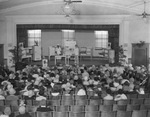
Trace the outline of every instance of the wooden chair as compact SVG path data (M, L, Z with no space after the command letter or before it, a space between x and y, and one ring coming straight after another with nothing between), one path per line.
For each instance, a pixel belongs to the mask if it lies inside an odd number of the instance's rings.
M47 106L60 106L61 104L61 100L46 100Z
M37 117L52 117L52 112L41 112L37 111L36 116Z
M76 100L83 100L88 99L88 96L87 95L81 96L75 95L74 98Z
M97 105L86 105L85 107L85 111L90 111L88 112L93 111L99 111L99 106Z
M93 57L92 52L92 48L87 48L86 51L86 56L89 56L92 61L92 55Z
M126 111L126 107L128 106L124 105L120 105L114 104L113 107L113 111L119 111L117 110Z
M125 105L130 104L130 99L126 99L128 100L121 100L117 101L117 105Z
M88 105L88 99L84 99L86 100L75 100L75 105Z
M69 113L67 112L58 112L54 111L53 113L53 117L69 117ZM42 117L42 116L41 115L41 117Z
M74 105L74 100L73 99L70 99L66 100L61 100L61 105Z
M131 99L131 104L136 104L140 105L144 103L144 99L140 98L134 98L136 99Z
M85 47L80 47L79 51L80 61L82 57L86 56L86 54L87 48Z
M140 110L140 105L136 105L128 104L126 108L127 111Z
M70 111L73 112L84 112L85 111L85 107L82 105L74 105L70 106Z
M127 94L127 98L129 99L134 98L138 98L138 94Z
M147 115L147 111L143 110L137 110L139 111L133 110L132 115L132 117L149 117Z
M114 100L103 100L103 105L112 105L116 103Z
M116 113L116 117L131 117L132 115L132 111L121 111L119 109Z
M85 117L85 112L71 112L73 111L69 112L69 117Z
M150 105L150 98L145 98L144 102L145 106L146 104L149 105Z
M148 98L149 98L149 94L138 94L138 98L145 98L143 99Z
M143 104L141 105L140 106L140 110L150 110L150 104L146 105L148 104Z
M59 106L55 106L55 111L62 112L66 112L70 111L70 106L66 105L63 105Z
M89 105L98 105L102 104L102 100L98 99L90 99L89 101Z
M86 111L85 113L85 117L100 117L100 112L98 111Z
M106 112L113 111L113 105L100 105L99 107L99 111L105 111Z
M103 111L102 110L101 115L100 117L116 117L116 112L114 111L107 112Z

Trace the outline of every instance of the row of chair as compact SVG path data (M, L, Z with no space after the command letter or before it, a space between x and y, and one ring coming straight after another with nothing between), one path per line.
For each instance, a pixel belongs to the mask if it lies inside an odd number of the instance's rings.
M66 96L62 94L58 96L48 96L47 99L62 99L68 97L69 97L75 100L79 98L90 99L94 97L90 95L81 96L75 95L73 94L69 96ZM126 95L128 99L137 98L150 98L150 94L148 93L144 94L126 94ZM114 94L114 96L115 96L115 95ZM96 97L96 96L95 95L95 97Z
M30 113L32 117L150 117L150 111L142 110L139 111L135 110L133 111L114 111L106 112L102 111L104 112L97 111L91 112L87 111L83 112L28 112ZM15 115L17 115L20 113L16 112Z
M94 99L83 99L73 100L69 98L64 98L66 99L58 100L46 100L46 104L49 105L55 105L53 106L57 105L55 106L60 105L114 105L112 104L123 105L132 104L137 105L135 104L139 105L146 104L150 104L150 98L146 98L144 99L142 98L122 100L117 101L111 100ZM0 105L10 105L14 106L15 105L19 105L19 100L1 100L0 103ZM27 105L31 105L36 106L40 105L40 102L42 101L30 100L25 100L25 102Z
M53 111L60 112L81 112L90 111L88 112L95 111L107 111L105 112L114 111L118 111L118 110L122 111L126 111L141 110L150 110L150 105L130 105L132 104L124 105L119 105L113 104L115 105L85 105L87 106L81 105L73 105L61 106L63 105L59 106L52 106L48 107ZM28 106L30 105L26 106L27 113L28 112L36 112L36 111L39 106ZM12 112L18 112L19 108L19 106L8 106L10 107ZM7 106L0 106L0 111L3 112L6 107L9 107Z

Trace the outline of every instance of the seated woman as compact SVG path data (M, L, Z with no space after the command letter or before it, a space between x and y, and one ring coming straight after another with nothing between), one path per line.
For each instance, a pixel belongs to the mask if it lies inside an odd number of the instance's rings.
M80 84L79 84L77 88L78 88L77 94L76 95L82 96L86 95L86 91L84 87Z
M46 105L46 100L41 100L40 102L40 106L38 107L36 111L43 112L54 111L50 108L51 107Z
M120 89L119 88L118 93L114 98L115 101L122 100L126 100L127 98L128 97L124 94L122 89Z
M144 87L140 87L136 90L138 93L139 94L145 94Z
M42 89L40 89L38 94L37 95L36 99L37 101L46 100L46 96L44 94L44 90Z
M54 96L59 96L60 94L60 90L56 87L55 86L52 90L51 95Z
M19 109L19 115L15 116L18 117L31 117L31 115L30 114L26 112L26 110L25 106L20 106Z
M111 95L112 93L110 89L107 89L106 92L107 93L105 97L102 98L105 100L113 100L113 96Z

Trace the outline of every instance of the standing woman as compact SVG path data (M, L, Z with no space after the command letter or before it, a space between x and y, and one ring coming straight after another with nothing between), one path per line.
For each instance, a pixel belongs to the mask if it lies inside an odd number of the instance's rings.
M74 53L75 55L75 64L79 64L79 50L78 45L75 45Z

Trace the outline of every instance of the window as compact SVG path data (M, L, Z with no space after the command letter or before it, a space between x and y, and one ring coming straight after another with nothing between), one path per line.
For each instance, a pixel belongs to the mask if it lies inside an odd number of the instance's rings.
M39 46L41 45L41 30L28 30L28 46L36 46L34 45Z
M74 36L75 32L74 30L62 30L63 34L63 39L70 40L74 40Z
M96 47L107 48L108 46L108 31L95 31L96 43Z
M63 40L63 44L64 46L68 46L68 42L70 42L74 41L75 35L75 30L62 30L62 32L63 38L62 36Z

